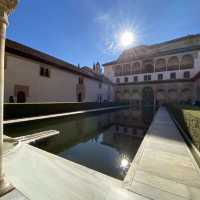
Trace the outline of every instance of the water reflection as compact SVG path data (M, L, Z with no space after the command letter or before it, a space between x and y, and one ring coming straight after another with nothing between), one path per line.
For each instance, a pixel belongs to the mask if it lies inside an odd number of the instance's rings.
M86 115L76 118L66 118L46 120L35 122L12 125L7 125L5 128L7 135L14 136L24 135L41 131L53 129L59 130L61 134L36 144L37 147L88 167L114 177L121 179L123 179L140 145L144 135L149 125L152 116L144 115L142 111L129 109L127 110L121 110L113 112Z

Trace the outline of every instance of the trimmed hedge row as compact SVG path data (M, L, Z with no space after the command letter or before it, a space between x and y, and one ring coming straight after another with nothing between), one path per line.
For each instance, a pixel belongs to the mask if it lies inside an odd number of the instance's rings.
M121 103L109 102L100 103L94 102L78 103L72 102L65 102L63 103L14 103L5 103L4 106L4 120L21 118L37 116L45 115L62 113L69 112L84 110L101 108L104 107L109 107L114 106L125 105L125 103Z
M183 109L181 109L176 105L167 105L168 110L173 114L175 118L181 126L185 132L188 132L187 125L185 121L184 116L182 110Z
M182 106L184 107L173 105L168 105L168 109L174 116L183 129L188 135L192 141L193 143L197 148L200 152L200 118L198 117L194 117L193 115L189 115L184 112L184 109L197 110L200 112L200 110L196 108L188 107Z

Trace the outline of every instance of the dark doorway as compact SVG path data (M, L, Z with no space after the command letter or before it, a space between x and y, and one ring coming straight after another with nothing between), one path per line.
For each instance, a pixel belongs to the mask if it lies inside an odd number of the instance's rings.
M82 102L82 93L78 93L78 102Z
M17 94L17 103L25 103L26 101L26 96L24 92L23 91L19 91Z
M14 103L14 98L15 97L11 96L9 98L9 103Z

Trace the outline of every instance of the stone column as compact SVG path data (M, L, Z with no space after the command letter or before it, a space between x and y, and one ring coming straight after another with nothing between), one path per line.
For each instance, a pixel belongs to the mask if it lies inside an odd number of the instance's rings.
M18 2L18 0L0 0L0 196L8 192L8 191L12 189L12 187L6 179L5 176L3 168L3 115L4 97L4 66L5 48L6 30L8 23L8 17L11 11L14 10Z

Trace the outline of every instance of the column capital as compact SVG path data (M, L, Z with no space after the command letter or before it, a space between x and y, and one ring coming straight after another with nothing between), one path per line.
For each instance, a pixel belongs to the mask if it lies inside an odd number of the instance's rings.
M0 0L0 21L6 24L8 24L8 16L16 7L19 0Z
M0 0L0 9L8 14L13 10L15 9L17 5L19 0Z

